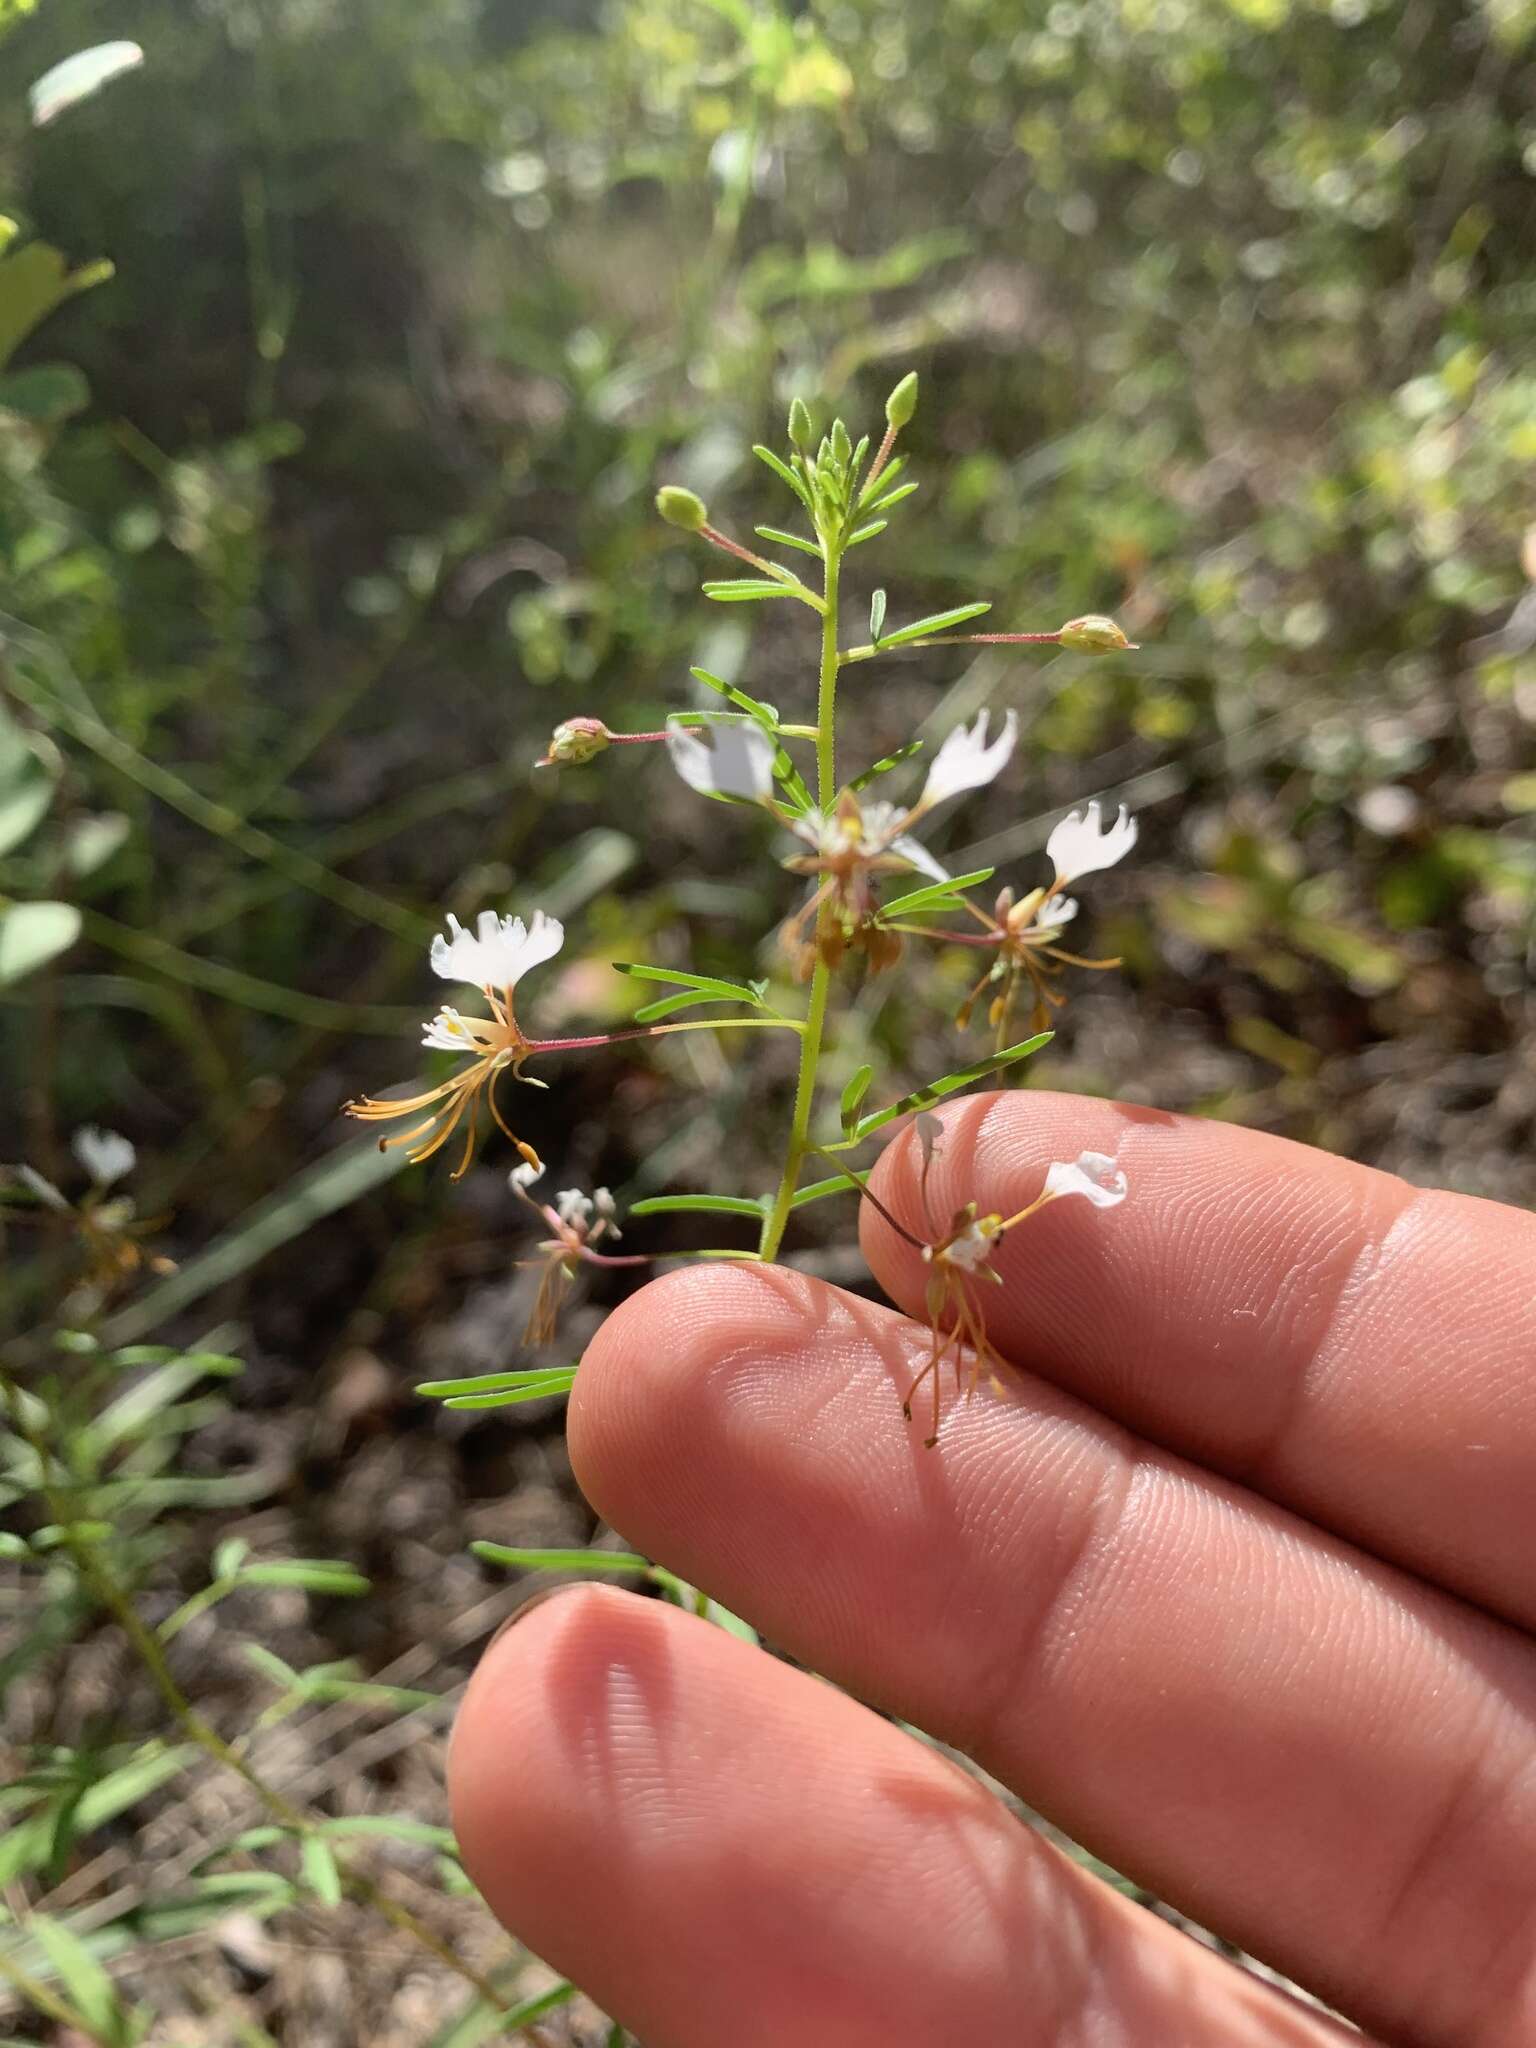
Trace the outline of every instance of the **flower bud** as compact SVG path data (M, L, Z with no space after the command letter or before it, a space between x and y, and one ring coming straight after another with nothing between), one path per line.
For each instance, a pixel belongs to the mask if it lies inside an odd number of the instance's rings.
M900 380L887 399L885 411L887 423L894 430L899 430L909 423L915 412L918 395L918 378L916 372L910 372Z
M1113 619L1100 615L1086 615L1069 621L1059 631L1057 638L1060 645L1074 652L1096 654L1134 650L1136 643L1132 643Z
M551 737L547 752L535 765L542 767L557 765L583 765L610 746L613 737L602 720L587 716L578 716L558 724Z
M664 486L656 493L656 510L664 521L685 531L698 532L707 521L707 509L702 500L692 491L680 486Z
M788 419L788 437L792 445L803 452L811 445L814 432L811 416L804 400L797 396L791 402Z
M830 446L832 457L840 469L846 469L852 453L852 445L848 430L844 422L839 418L834 421L830 438Z

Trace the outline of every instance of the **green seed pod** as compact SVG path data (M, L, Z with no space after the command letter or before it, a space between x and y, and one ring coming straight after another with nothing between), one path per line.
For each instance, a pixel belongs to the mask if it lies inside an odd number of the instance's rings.
M918 396L918 378L916 372L910 372L900 380L887 399L885 413L887 423L892 429L899 430L909 423L915 413Z
M814 430L809 410L803 399L797 396L791 402L788 419L788 437L792 445L802 452L810 446L813 438Z
M1100 615L1086 615L1067 622L1060 630L1057 636L1060 645L1075 652L1098 654L1131 650L1135 647L1113 619Z
M707 510L702 500L692 491L680 486L664 486L657 492L655 502L657 511L664 521L686 531L698 532L707 521Z

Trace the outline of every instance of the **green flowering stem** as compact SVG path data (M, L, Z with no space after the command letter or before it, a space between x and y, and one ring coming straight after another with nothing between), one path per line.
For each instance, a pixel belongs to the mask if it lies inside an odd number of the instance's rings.
M802 1164L808 1149L817 1075L831 986L831 971L818 948L805 1019L791 1130L780 1184L758 1248L764 1261L774 1258L782 1242ZM824 541L823 629L816 730L817 804L824 811L830 809L836 797L835 709L838 671L838 594L840 550L835 542Z

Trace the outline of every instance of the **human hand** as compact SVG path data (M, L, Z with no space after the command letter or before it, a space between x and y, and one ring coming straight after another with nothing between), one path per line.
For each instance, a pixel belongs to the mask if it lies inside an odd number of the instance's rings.
M1049 1162L1088 1148L1119 1155L1131 1196L1112 1216L1061 1201L1001 1242L989 1335L1018 1370L1010 1398L953 1403L931 1452L898 1403L928 1345L920 1324L781 1268L693 1267L651 1284L612 1315L587 1354L571 1400L571 1457L588 1498L625 1538L721 1599L808 1666L960 1748L1102 1857L1395 2044L1530 2048L1536 2018L1536 1217L1398 1180L1270 1137L1121 1106L1028 1092L975 1098L949 1109L932 1182L936 1216L972 1199L1007 1213L1029 1199ZM450 1763L455 1820L467 1865L504 1923L657 2048L932 2048L1010 2041L1041 2048L1309 2047L1353 2037L1185 1940L1024 1828L977 1782L852 1699L671 1606L586 1587L537 1606L487 1654L461 1710ZM920 1317L925 1268L866 1203L864 1250L892 1299ZM880 1161L874 1187L898 1218L917 1224L916 1144L905 1136Z

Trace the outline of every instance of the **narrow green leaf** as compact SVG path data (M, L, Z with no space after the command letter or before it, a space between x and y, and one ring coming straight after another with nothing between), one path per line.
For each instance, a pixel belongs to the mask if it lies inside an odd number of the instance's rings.
M839 1193L847 1194L855 1191L849 1177L840 1174L815 1182L797 1191L791 1202L791 1209L797 1209ZM865 1177L850 1169L852 1181L863 1187Z
M884 494L897 480L906 466L907 457L899 455L888 462L880 472L866 483L860 494L858 508L863 511L877 493Z
M771 734L777 734L778 714L776 707L753 697L735 685L698 666L690 667L690 673L696 680L719 693L753 718Z
M636 1011L633 1018L636 1023L645 1024L661 1021L682 1010L698 1005L726 1000L712 991L693 991L685 990L646 1005Z
M871 1084L874 1070L872 1064L864 1063L855 1071L842 1092L840 1107L840 1118L845 1134L850 1133L857 1121L858 1111Z
M882 588L874 591L871 598L869 631L871 644L878 643L887 608L887 592Z
M912 481L904 484L874 500L867 506L861 505L860 510L878 513L892 508L914 493L919 487L916 481ZM883 475L880 481L883 485L886 479Z
M705 976L683 971L656 967L649 964L616 961L611 963L615 970L637 980L675 986L728 1000L740 1001L759 1008L765 1008L764 995L766 984L737 981L718 976Z
M882 637L877 644L881 650L934 636L982 615L992 608L987 601L978 601L925 617Z
M124 2016L112 1981L78 1935L62 1920L41 1912L27 1915L26 1932L44 1952L53 1973L81 2014L100 2038L116 2039Z
M339 1906L343 1895L341 1876L334 1854L323 1839L311 1834L304 1838L301 1850L301 1864L307 1885L317 1899L326 1906Z
M487 1395L472 1395L448 1397L444 1404L447 1409L469 1411L497 1408L543 1398L556 1397L568 1393L576 1375L576 1367L553 1370L541 1380L531 1380L521 1387Z
M795 595L793 586L763 579L740 578L707 581L701 587L703 595L717 602L748 602Z
M910 1112L922 1109L993 1073L1008 1067L1031 1055L1050 1041L1054 1033L1045 1031L1002 1051L994 1053L966 1068L953 1072L910 1093L891 1105L861 1120L852 1134L852 1143L861 1142L876 1131Z
M468 1377L436 1380L417 1384L414 1390L417 1394L433 1398L442 1398L472 1394L485 1394L515 1391L532 1383L546 1381L568 1370L573 1376L576 1368L548 1368L516 1369Z
M885 519L878 519L855 530L849 537L847 544L849 548L856 546L878 535L887 529L888 523Z
M323 1820L317 1824L318 1832L329 1839L356 1836L369 1836L393 1839L436 1847L452 1853L457 1847L451 1830L406 1816L388 1815L354 1815Z
M577 1994L574 1983L565 1982L514 2007L501 2016L500 2028L508 2032L524 2028L544 2014L570 2001Z
M716 1213L751 1216L760 1219L765 1212L764 1203L759 1200L729 1196L706 1194L652 1196L633 1204L629 1212L634 1217L668 1213Z
M774 544L786 546L806 553L821 560L822 550L818 544L780 529L765 525L757 525L754 529L757 536Z
M318 1561L274 1561L244 1566L239 1573L240 1583L279 1586L291 1586L335 1596L358 1596L370 1591L370 1581L343 1564Z
M922 751L925 744L922 740L914 740L892 753L878 760L851 782L849 787L856 792L868 786L871 782Z
M908 914L937 907L948 902L960 900L964 890L988 881L995 873L995 868L987 867L950 878L942 883L935 882L901 896L882 906L880 912L882 918Z
M524 1570L590 1570L604 1574L629 1575L649 1573L652 1561L637 1553L608 1551L586 1548L533 1548L504 1546L488 1541L475 1541L470 1546L471 1553L487 1562Z
M814 512L811 496L803 480L770 449L760 444L754 444L752 452L792 490L808 511Z
M248 1661L273 1683L286 1690L301 1688L302 1680L298 1672L263 1645L249 1641L242 1646Z

